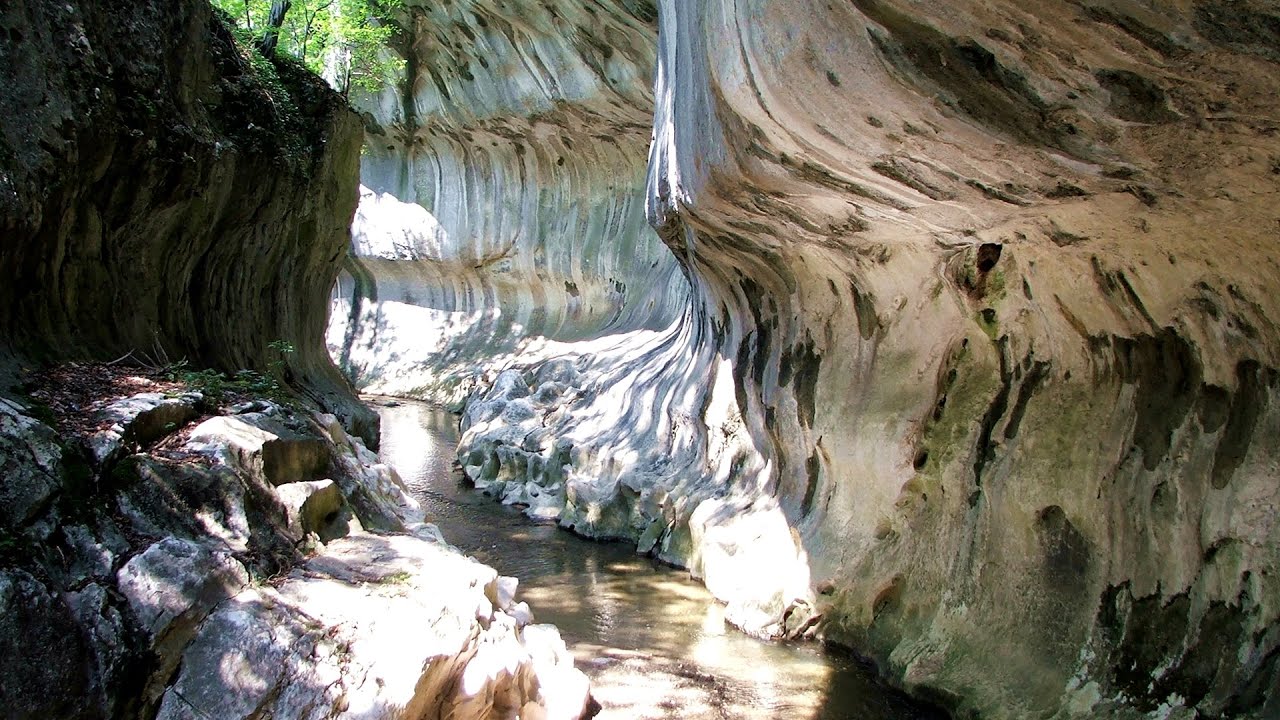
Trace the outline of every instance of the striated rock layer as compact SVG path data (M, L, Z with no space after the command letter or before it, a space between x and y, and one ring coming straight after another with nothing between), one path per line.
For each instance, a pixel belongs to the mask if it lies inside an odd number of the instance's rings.
M360 440L376 441L376 416L357 402L321 344L325 315L357 198L360 120L331 89L289 60L268 61L238 42L205 2L89 2L32 0L0 6L0 447L0 705L6 718L397 718L580 717L588 707L587 683L553 627L533 624L529 606L516 600L516 582L450 548L422 515L399 478ZM257 370L231 381L215 371ZM70 360L60 368L13 372Z
M606 334L668 327L686 305L687 286L680 269L644 221L644 171L653 104L650 84L655 50L654 7L620 0L580 8L523 1L495 5L469 1L450 3L410 2L398 23L396 50L406 58L406 77L366 100L367 145L360 172L364 189L353 229L354 252L336 288L329 338L331 352L355 383L371 391L460 400L484 366L537 352L548 343L595 338Z
M183 359L224 370L266 369L274 357L269 343L283 340L298 349L286 357L293 382L333 409L372 443L376 438L375 416L355 403L322 346L328 292L336 275L355 203L360 132L358 119L334 92L295 63L266 61L240 49L206 2L7 2L0 17L0 235L6 238L0 250L0 359L5 370L16 356L28 361L131 357L158 365Z
M1280 471L1275 466L1279 339L1275 248L1280 167L1276 9L1263 2L1084 2L1031 5L998 0L946 5L900 0L780 3L704 0L661 4L646 214L689 278L688 309L666 330L616 336L616 344L560 345L565 357L534 368L535 355L497 358L515 365L468 404L458 458L480 487L585 534L634 538L641 550L688 567L729 604L729 616L749 631L769 636L819 635L867 651L894 679L980 717L1274 716L1280 679ZM549 243L591 243L594 237L543 233ZM441 194L472 187L465 173Z

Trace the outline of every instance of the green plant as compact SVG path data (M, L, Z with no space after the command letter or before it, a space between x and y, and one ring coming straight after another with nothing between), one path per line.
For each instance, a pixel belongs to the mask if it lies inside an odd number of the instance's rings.
M278 377L282 378L287 364L287 356L294 354L296 351L295 347L287 341L281 340L276 340L268 343L268 348L276 354L268 360L268 365L271 369L272 373Z
M382 577L377 580L376 583L387 585L401 585L408 584L414 575L406 571L398 571Z
M389 50L393 40L404 33L396 20L403 12L403 0L293 0L287 4L277 35L279 51L295 58L311 71L326 78L344 96L354 87L372 92L403 69L404 60ZM243 33L239 40L246 47L258 47L261 36L272 31L269 20L272 0L213 0L213 4Z
M195 370L186 359L167 364L161 370L162 377L172 382L179 382L191 389L199 392L212 402L220 402L227 393L240 393L270 397L281 402L286 401L283 383L287 366L287 357L296 352L295 346L286 340L276 340L268 343L269 355L266 360L268 372L246 369L238 370L230 376L220 371L209 368Z

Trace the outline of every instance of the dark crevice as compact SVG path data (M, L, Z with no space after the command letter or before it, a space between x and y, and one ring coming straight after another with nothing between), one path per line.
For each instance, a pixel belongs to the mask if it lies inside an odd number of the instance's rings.
M1016 437L1029 402L1032 395L1049 375L1050 362L1046 361L1034 361L1031 366L1021 384L1003 434L1008 440Z
M973 467L974 482L978 489L982 487L983 473L987 464L996 458L996 448L992 441L992 435L997 424L1006 411L1013 381L1013 376L1008 357L1008 341L1005 336L995 342L999 356L1001 384L1000 388L981 420Z
M1212 475L1212 486L1220 489L1227 486L1247 455L1257 423L1268 403L1268 384L1264 377L1264 371L1256 361L1248 360L1239 363L1236 370L1238 386L1231 403L1214 456Z

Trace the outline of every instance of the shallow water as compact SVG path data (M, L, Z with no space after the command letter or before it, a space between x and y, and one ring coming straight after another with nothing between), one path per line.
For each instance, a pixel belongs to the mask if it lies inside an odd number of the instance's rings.
M725 623L721 605L684 571L664 567L636 554L631 544L590 542L550 524L540 524L474 490L454 467L457 418L434 406L410 401L371 399L382 418L381 458L396 468L450 543L521 582L518 597L530 603L538 622L555 623L592 683L594 695L603 708L599 718L750 718L894 720L944 717L879 684L866 666L813 644L784 644L759 641L741 634Z

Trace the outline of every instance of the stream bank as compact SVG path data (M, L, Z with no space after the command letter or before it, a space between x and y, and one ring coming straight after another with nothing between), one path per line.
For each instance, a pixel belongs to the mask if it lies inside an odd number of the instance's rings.
M592 694L603 707L601 718L763 718L893 720L945 718L944 714L919 705L876 679L873 668L819 645L764 642L748 637L725 623L723 606L687 574L637 554L629 544L588 541L549 523L539 523L479 492L454 468L457 418L441 408L417 401L366 397L380 413L382 430L380 458L399 472L431 523L437 525L448 542L501 573L520 578L519 597L531 605L537 621L557 626L582 670L592 679Z

